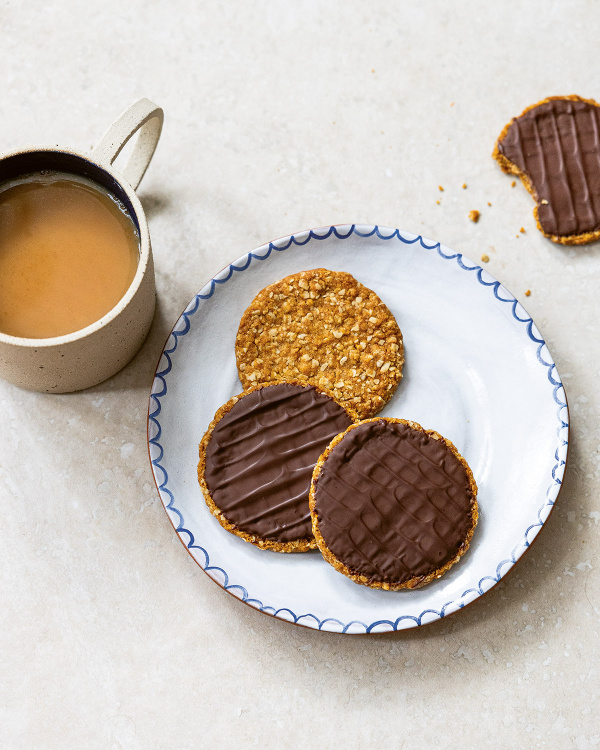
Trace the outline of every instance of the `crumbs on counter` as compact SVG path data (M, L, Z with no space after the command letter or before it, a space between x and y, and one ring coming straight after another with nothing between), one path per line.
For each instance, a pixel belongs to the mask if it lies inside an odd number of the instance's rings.
M481 261L485 263L488 263L490 259L488 255L487 254L483 254L481 257Z
M519 231L520 231L521 234L524 234L525 232L525 231L524 227L521 227Z
M469 213L468 217L473 223L477 223L479 220L480 216L480 212L476 210L471 210Z
M492 205L492 203L488 201L487 204L490 208Z
M440 205L441 203L440 199L439 201L438 199L436 202L437 205Z
M525 296L528 297L531 295L531 289L530 291L529 289L525 291Z
M516 187L516 182L514 179L511 184L512 189L513 188Z
M444 190L444 188L440 185L438 185L438 188L440 192L443 192Z
M467 185L468 184L464 183L463 182L462 189L467 189Z

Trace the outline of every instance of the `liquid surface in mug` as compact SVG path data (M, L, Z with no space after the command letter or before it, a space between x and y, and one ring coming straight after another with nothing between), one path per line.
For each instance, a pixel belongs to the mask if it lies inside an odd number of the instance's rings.
M48 338L75 332L97 321L112 309L125 294L135 275L139 259L139 233L125 207L109 192L95 183L77 175L58 172L40 172L0 185L0 331L9 335L27 338Z

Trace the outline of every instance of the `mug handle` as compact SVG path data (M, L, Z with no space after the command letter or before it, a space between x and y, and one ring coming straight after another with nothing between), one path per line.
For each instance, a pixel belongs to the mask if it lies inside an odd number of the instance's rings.
M118 117L91 152L92 157L101 164L112 165L123 148L135 133L139 130L139 136L134 148L124 168L121 173L125 179L135 190L139 185L153 156L161 133L164 117L163 110L147 98L142 98L133 104Z

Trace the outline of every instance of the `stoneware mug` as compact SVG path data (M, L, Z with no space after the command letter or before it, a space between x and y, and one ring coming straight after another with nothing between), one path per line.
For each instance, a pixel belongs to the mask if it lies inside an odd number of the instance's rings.
M128 108L111 126L90 154L56 147L26 148L0 156L0 183L43 170L59 171L83 176L114 194L126 207L139 233L139 261L136 273L127 291L114 308L93 324L75 332L57 337L40 339L22 338L0 333L0 377L25 389L53 393L62 393L84 389L103 381L124 367L140 348L150 328L155 308L155 277L148 225L140 202L135 192L151 160L162 130L163 110L147 99L141 99ZM121 174L111 166L125 145L139 131L138 137Z

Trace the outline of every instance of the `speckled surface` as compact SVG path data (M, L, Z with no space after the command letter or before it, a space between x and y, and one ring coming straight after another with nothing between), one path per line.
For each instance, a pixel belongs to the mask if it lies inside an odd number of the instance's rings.
M61 396L31 394L0 382L0 489L2 544L0 548L0 746L8 748L232 748L331 747L594 748L600 745L599 698L600 614L599 501L600 449L597 322L600 244L574 250L553 245L535 230L532 198L490 159L494 140L511 117L547 95L575 93L600 99L590 64L598 55L590 2L484 4L429 2L403 4L254 2L78 2L62 0L37 7L11 1L0 3L1 151L44 142L90 148L119 113L137 97L148 96L166 109L164 136L139 193L148 215L156 265L159 303L151 335L133 362L113 379L84 393ZM215 586L191 560L174 534L154 488L144 440L148 393L156 362L169 328L193 294L228 261L269 240L305 228L351 221L387 225L435 238L476 260L488 254L487 268L523 302L545 336L567 388L572 420L570 463L557 507L532 549L504 581L465 611L428 627L396 635L352 638L295 628L247 608ZM468 221L472 208L482 212L479 224Z

